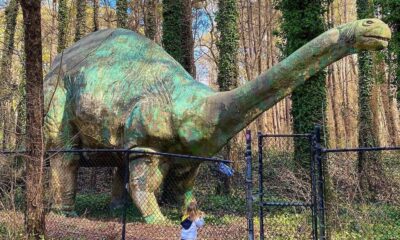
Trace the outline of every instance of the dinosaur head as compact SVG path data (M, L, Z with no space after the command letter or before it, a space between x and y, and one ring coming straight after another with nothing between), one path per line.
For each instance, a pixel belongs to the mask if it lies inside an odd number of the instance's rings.
M363 19L353 22L354 38L355 42L353 46L358 50L382 50L388 46L388 42L391 38L391 33L390 29L387 24L380 20L375 18L368 19Z

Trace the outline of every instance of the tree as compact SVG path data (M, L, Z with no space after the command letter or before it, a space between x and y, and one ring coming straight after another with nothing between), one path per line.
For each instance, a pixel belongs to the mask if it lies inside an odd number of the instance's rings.
M172 56L195 78L194 49L194 42L192 34L192 14L191 0L163 0L163 31L162 44L165 50Z
M400 1L394 0L376 0L375 3L377 6L377 8L381 10L380 14L382 15L383 20L391 27L392 33L392 38L389 44L388 49L388 53L386 57L386 63L388 66L388 70L387 89L388 105L384 110L389 112L388 117L388 125L391 131L390 137L392 141L390 142L394 145L399 145L399 140L398 132L400 131L400 127L396 121L396 118L398 118L398 111L395 111L400 109Z
M286 41L283 51L284 55L288 56L296 50L320 34L325 30L324 13L326 12L328 4L330 0L279 0L278 7L282 12L282 22L281 27L283 36ZM307 133L311 132L316 124L324 124L326 116L326 95L325 72L321 72L313 77L308 81L294 90L291 97L292 103L293 129L294 133ZM308 154L310 150L307 142L300 139L295 142L295 154L296 160L300 161L300 165L307 169L309 165L309 159Z
M26 132L27 136L26 143L27 155L26 162L26 201L25 224L28 238L40 239L45 233L45 223L44 204L43 200L44 194L44 169L43 122L44 111L43 110L43 82L42 59L41 19L41 0L32 0L30 1L21 1L21 5L23 13L24 31L24 39L26 78L26 105L27 113Z
M220 91L226 91L234 89L238 86L238 62L237 57L239 45L239 34L238 27L237 23L239 14L237 8L235 0L220 0L218 6L219 10L216 17L217 26L220 36L217 45L219 51L218 68L218 77L217 79Z
M154 41L156 37L157 30L156 21L156 6L157 8L156 0L147 0L145 4L146 4L145 9L144 20L145 18L145 36Z
M66 47L66 39L68 28L68 13L67 0L59 0L58 13L58 43L57 52L59 53L63 51Z
M99 29L99 20L98 16L99 8L99 0L93 0L93 26L94 24L93 29L93 31L98 31Z
M239 39L238 20L239 14L235 0L219 0L218 7L219 10L216 17L217 28L220 35L217 46L219 52L218 67L218 75L217 80L220 91L228 91L238 87L238 60L237 58L239 46ZM220 188L219 192L222 192L226 194L230 194L231 188L229 178L224 177L223 181L224 183ZM226 153L224 157L226 159L233 159L231 147L231 142L225 146Z
M2 147L4 149L10 149L14 147L15 138L11 137L15 131L15 123L16 119L13 117L15 110L12 105L13 92L17 89L17 85L13 81L11 72L12 62L12 57L14 49L14 40L19 4L17 0L11 0L5 11L6 24L5 33L4 31L3 50L2 57L0 65L0 83L4 86L0 91L0 109L3 114L0 120L1 128L3 132Z
M84 35L86 31L86 0L76 0L76 25L75 38L74 40L75 42L81 39Z
M128 15L127 11L128 7L128 3L127 0L117 0L117 27L120 28L127 28L127 23Z
M369 52L363 52L358 54L359 86L359 114L358 118L359 122L359 147L373 147L379 145L379 135L373 121L373 111L371 106L373 102L372 93L375 84L374 73L374 55ZM385 181L383 167L380 158L380 152L372 152L368 153L364 152L359 152L358 157L358 169L360 186L362 191L363 197L374 199ZM359 19L374 17L374 5L372 0L357 0L357 15Z

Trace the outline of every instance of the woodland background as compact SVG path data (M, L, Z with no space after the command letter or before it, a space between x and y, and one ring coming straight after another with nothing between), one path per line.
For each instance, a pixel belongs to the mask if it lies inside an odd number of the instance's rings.
M91 32L101 29L120 27L130 29L146 36L161 45L191 74L199 81L221 91L230 90L251 80L327 29L360 18L378 17L388 23L394 33L388 49L381 52L352 55L333 64L262 115L248 127L254 132L274 133L306 133L311 131L316 123L322 125L325 146L329 148L387 146L400 146L399 92L400 76L400 0L394 0L185 0L116 0L81 0L27 1L37 3L34 8L25 1L0 1L0 148L4 150L31 148L32 137L29 119L35 118L32 112L41 112L28 93L32 89L41 88L40 81L33 85L31 80L46 74L57 54ZM393 213L400 213L398 193L400 180L398 162L388 164L387 160L398 159L397 154L363 156L331 156L327 161L330 214L337 216L329 223L337 229L336 239L371 237L383 234L381 239L396 239L391 237L400 235L399 217L386 217ZM270 159L268 171L270 185L278 196L288 199L299 197L307 200L307 179L304 175L305 169L292 161L302 157L293 152L304 152L305 147L300 143L274 141L275 159ZM37 7L41 7L41 38L42 50L39 71L34 74L28 60L32 57L27 51L40 49L27 44L26 34L37 18ZM244 134L240 132L221 153L223 157L234 160L234 168L239 171L243 168ZM41 179L34 178L43 166L43 149L40 149L36 158L32 154L33 161L26 161L27 185L37 187L38 196L43 191ZM221 179L223 183L217 190L218 194L232 195L232 182L228 179ZM7 168L5 160L1 164L0 184L8 185ZM32 13L23 20L21 6ZM377 204L389 204L378 211L370 206ZM395 225L378 225L386 220ZM33 226L34 232L41 232L40 226ZM24 173L19 169L11 178ZM36 144L41 144L42 140L36 138ZM360 207L363 203L368 203L366 208ZM292 225L296 220L288 219ZM308 164L299 163L303 167ZM335 201L341 205L334 205Z
M191 10L186 12L188 20L192 22L193 44L192 52L194 52L192 59L195 68L192 72L196 79L216 89L226 90L251 80L286 56L285 43L292 41L305 42L301 39L285 40L285 21L279 8L285 7L285 1L260 0L238 0L236 4L238 16L234 16L237 23L237 36L227 36L238 42L236 67L237 75L230 76L234 82L231 86L225 87L218 83L219 59L218 44L221 33L217 26L216 18L218 9L218 0L196 1ZM180 48L185 49L185 42L177 40L168 44L168 29L162 30L163 20L162 3L155 0L112 1L108 0L78 1L61 0L57 1L42 1L43 70L45 75L58 52L71 45L77 40L93 31L106 28L124 27L148 36L158 43L163 44L164 33L164 47L171 53L167 46L174 45L174 49ZM299 115L326 115L319 119L311 118L311 122L323 125L326 132L326 139L328 147L351 147L358 146L359 112L359 94L357 54L339 61L328 68L325 75L325 82L326 100L313 103L310 98L308 104L315 104L314 112L308 112L306 106L299 106L300 110L293 110ZM0 16L1 21L0 40L2 46L0 80L2 86L0 91L1 105L0 138L3 149L14 149L18 141L18 135L23 135L24 108L23 31L21 10L17 14L13 11L19 9L13 0L0 2ZM391 51L386 51L374 57L374 66L369 101L362 104L369 104L372 114L373 130L377 140L377 145L400 145L400 129L398 97L398 81L399 76L396 39L391 42ZM356 0L336 0L332 1L290 1L287 2L302 11L312 5L317 6L321 12L310 19L302 17L298 23L292 22L291 28L303 28L305 32L317 26L323 30L357 19ZM252 129L270 133L288 133L293 132L292 100L291 95L258 118ZM378 5L375 9L375 17L390 19L382 13L382 7ZM389 22L395 31L398 27L398 19L393 19ZM118 8L126 8L122 16ZM398 7L398 1L393 1L393 7ZM178 11L172 0L169 4ZM395 9L389 11L393 16ZM307 116L300 116L307 121ZM171 17L176 13L170 11Z

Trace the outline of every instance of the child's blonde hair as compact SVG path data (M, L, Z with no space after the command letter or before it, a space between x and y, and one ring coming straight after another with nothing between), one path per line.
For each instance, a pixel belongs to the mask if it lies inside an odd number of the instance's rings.
M197 202L194 200L190 202L186 209L185 214L187 216L191 219L189 220L194 220L202 216L203 214L203 212L199 210L197 206Z

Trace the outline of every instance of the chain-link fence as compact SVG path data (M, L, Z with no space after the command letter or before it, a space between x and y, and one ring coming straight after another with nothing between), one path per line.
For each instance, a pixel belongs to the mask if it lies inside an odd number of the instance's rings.
M180 239L181 221L185 206L195 198L201 211L205 212L205 225L198 233L198 239L247 239L247 231L245 182L243 172L245 168L241 163L236 163L236 168L233 174L228 162L223 160L196 158L190 159L180 155L135 154L131 153L129 162L124 152L81 152L51 152L47 154L45 171L46 231L48 239L121 239L123 231L126 239ZM12 155L0 155L0 239L24 239L23 218L25 201L24 166L22 156Z
M302 134L296 135L267 135L259 145L259 160L261 152L262 169L255 169L264 179L255 178L254 186L261 186L255 191L255 195L259 197L259 191L263 192L262 200L264 203L263 212L264 239L400 239L400 147L378 147L343 149L326 149L316 141L317 132L315 132L308 137L301 138ZM313 213L308 206L287 206L293 204L311 203L311 208L315 200L317 204L314 212L317 216L317 222L313 222ZM309 174L313 169L307 167L314 161L314 174ZM314 190L311 181L313 176L316 185ZM316 197L313 197L312 191L316 192ZM259 222L260 218L255 217L255 221ZM302 148L302 153L295 152ZM317 199L323 199L323 204ZM289 203L284 207L284 202Z
M400 149L396 148L392 150L384 150L381 148L368 148L364 149L327 149L325 156L327 175L326 191L327 209L327 227L331 235L331 239L399 239L400 233Z

